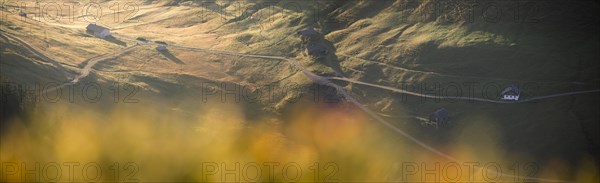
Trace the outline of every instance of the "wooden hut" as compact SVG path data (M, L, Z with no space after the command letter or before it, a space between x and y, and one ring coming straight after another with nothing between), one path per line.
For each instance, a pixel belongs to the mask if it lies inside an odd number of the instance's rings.
M434 123L436 124L436 128L440 126L445 126L448 124L449 118L449 113L445 108L441 108L433 112L429 117L429 121L430 123Z

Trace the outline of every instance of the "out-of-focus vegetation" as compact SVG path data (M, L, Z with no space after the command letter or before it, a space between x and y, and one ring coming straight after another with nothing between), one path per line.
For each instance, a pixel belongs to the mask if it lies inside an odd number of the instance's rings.
M443 182L452 180L469 181L486 181L481 167L489 163L498 163L504 174L514 175L514 163L519 163L520 175L587 182L598 181L598 167L587 157L582 157L579 163L573 166L560 159L535 163L536 170L528 168L529 157L502 149L499 140L502 134L493 133L495 126L483 119L476 119L469 127L456 129L457 136L449 143L434 147L461 160L461 170L458 180L456 169L451 167L453 161L441 157L396 134L371 120L360 111L345 105L327 106L296 104L294 113L284 118L265 116L250 121L236 105L217 103L198 108L191 117L172 110L167 110L138 104L118 105L108 112L96 112L65 104L41 105L39 111L26 118L13 118L2 134L0 156L2 163L17 163L17 170L8 169L10 174L2 174L6 181L23 181L21 163L31 170L35 163L40 163L40 170L53 161L60 164L72 162L81 163L74 170L74 181L85 181L81 170L87 163L96 162L102 169L101 181L114 181L114 163L120 163L119 179L136 180L142 182L177 181L218 182L238 180L242 182L257 175L256 168L247 166L259 164L262 171L258 182L284 182L297 177L295 167L284 169L287 165L293 164L301 168L302 173L298 180L302 182L311 182L329 180L342 182L389 181L418 181L438 179ZM494 179L496 173L492 172L487 175L494 180L522 182L522 178L506 177ZM61 181L69 181L68 169L63 165ZM480 163L471 175L465 163ZM423 175L425 168L434 170L437 162L440 166L431 174ZM278 163L272 175L268 167L271 163ZM315 163L319 163L319 175L315 178ZM132 161L137 169L124 169ZM89 177L95 177L94 169L87 169ZM235 171L227 176L224 172L224 168ZM217 173L213 173L212 167L218 167ZM46 180L43 173L39 180ZM30 180L34 177L30 175L25 179ZM236 161L239 165L236 171Z

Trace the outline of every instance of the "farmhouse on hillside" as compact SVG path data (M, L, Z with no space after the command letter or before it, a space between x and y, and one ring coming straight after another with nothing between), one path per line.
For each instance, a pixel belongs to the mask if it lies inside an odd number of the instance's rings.
M157 51L163 51L167 50L167 45L161 44L159 44L156 48Z
M167 50L167 45L159 44L160 45L156 46L156 50L160 51L164 51Z
M156 50L159 51L163 51L167 50L167 48L168 44L166 42L162 41L155 41L155 42L157 45Z
M94 24L89 24L86 28L87 32L94 35L95 36L103 39L111 35L110 30L107 28Z
M441 108L437 110L429 116L429 120L430 124L432 122L436 124L436 127L442 126L446 126L448 124L449 118L449 113L445 108Z
M518 101L520 96L520 90L518 86L514 85L508 87L500 94L502 95L501 98L503 100L507 100Z

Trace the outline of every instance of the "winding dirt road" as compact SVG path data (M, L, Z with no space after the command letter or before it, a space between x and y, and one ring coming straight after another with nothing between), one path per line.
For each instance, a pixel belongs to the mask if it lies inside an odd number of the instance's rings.
M93 66L102 61L103 61L116 58L116 57L128 52L141 45L137 44L136 45L126 48L116 53L107 54L99 57L93 58L86 64L79 75L74 78L71 82L67 83L65 83L56 87L45 90L45 92L51 92L59 89L66 86L73 85L77 84L82 79L88 76L92 70Z
M70 82L74 84L77 83L82 79L86 77L90 74L91 71L93 66L102 61L113 59L136 48L141 45L137 44L136 45L129 47L126 48L118 52L104 55L102 56L90 59L86 65L81 71L81 74L74 78L74 79Z

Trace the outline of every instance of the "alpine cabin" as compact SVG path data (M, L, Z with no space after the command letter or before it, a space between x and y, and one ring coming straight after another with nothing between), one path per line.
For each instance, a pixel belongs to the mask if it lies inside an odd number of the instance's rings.
M503 100L507 100L518 101L520 96L520 92L521 92L518 86L514 85L507 87L501 94L501 99Z
M94 24L89 24L86 28L87 32L94 35L95 36L103 39L111 35L110 31L108 28L104 27Z

